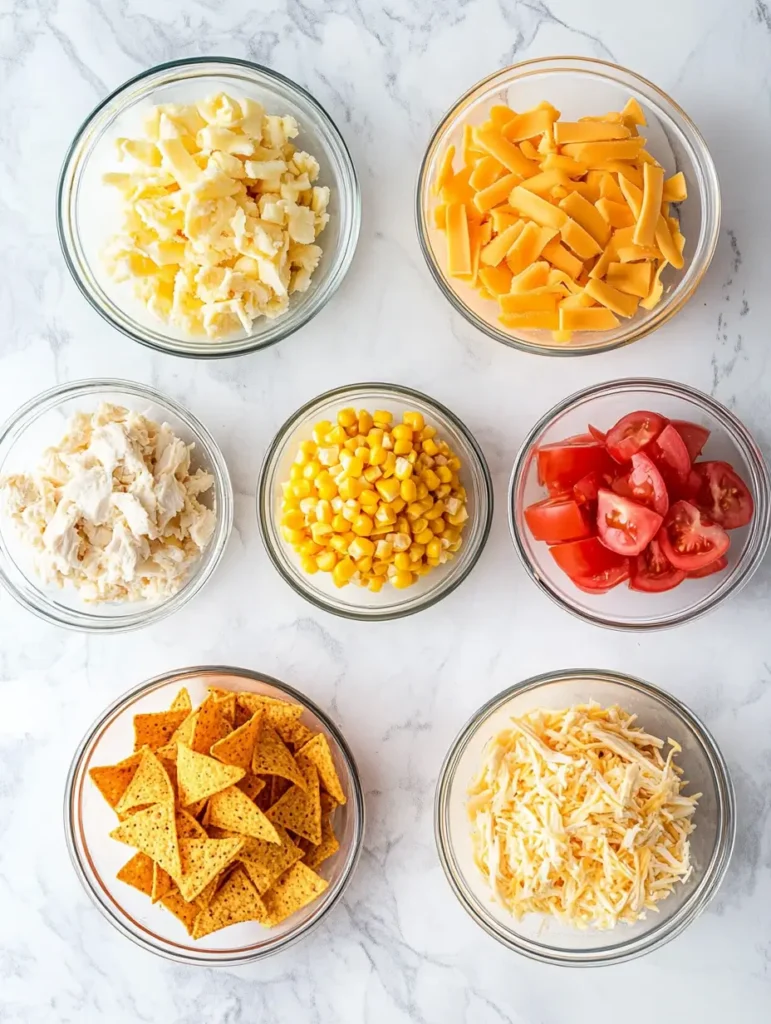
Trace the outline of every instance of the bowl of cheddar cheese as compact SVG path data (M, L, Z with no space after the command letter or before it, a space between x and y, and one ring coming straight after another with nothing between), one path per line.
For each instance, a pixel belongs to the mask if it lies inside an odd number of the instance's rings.
M720 218L720 192L716 170L701 134L683 110L657 87L631 71L606 62L574 57L528 61L500 71L472 87L443 118L430 141L418 178L416 211L419 240L430 271L447 299L474 326L496 340L519 349L551 355L589 354L631 343L665 323L688 301L705 273L716 248Z
M66 155L59 183L56 223L65 260L80 291L105 320L131 339L171 354L204 358L239 355L278 342L308 322L332 296L351 263L359 232L360 196L355 170L344 140L324 108L299 86L274 71L246 61L218 56L175 61L155 67L120 86L87 117Z

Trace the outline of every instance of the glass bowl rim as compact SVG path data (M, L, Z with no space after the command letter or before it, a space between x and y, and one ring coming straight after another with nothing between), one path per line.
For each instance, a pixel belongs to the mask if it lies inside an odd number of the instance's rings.
M199 665L161 673L132 687L114 700L88 727L73 756L66 778L63 803L64 835L70 860L80 884L97 910L116 930L142 948L166 959L191 966L232 967L258 961L286 949L311 933L340 901L354 874L363 848L366 812L358 766L341 730L315 702L295 688L267 674L248 669L221 665ZM140 698L168 684L206 673L264 682L297 702L316 716L336 743L352 781L352 791L349 800L353 809L354 829L350 849L336 888L302 926L275 940L274 944L256 953L232 957L204 958L187 951L183 954L157 946L154 942L139 935L122 919L125 914L115 912L96 890L83 867L75 832L81 821L73 802L86 766L86 755L96 739Z
M631 344L663 326L685 306L697 289L712 262L718 243L721 218L721 196L719 179L715 164L702 133L682 107L663 90L643 76L621 64L596 58L565 54L530 59L501 68L473 84L446 110L430 137L421 161L415 189L415 220L419 245L429 272L442 293L456 311L472 326L494 340L511 348L542 356L570 357L587 356L611 351ZM614 341L590 347L574 347L558 343L537 344L497 329L470 309L447 284L428 242L427 219L422 203L428 166L428 158L452 119L477 91L489 88L496 79L513 79L545 71L573 73L581 69L560 67L563 62L574 62L585 67L586 71L619 85L616 74L626 75L657 96L659 110L666 111L667 104L682 121L692 137L689 141L703 163L709 187L703 199L708 199L707 210L702 218L710 227L700 263L693 272L693 280L673 303L674 293L660 303L657 314L644 324L628 324L627 332Z
M125 80L89 111L77 130L66 151L59 174L56 189L56 228L61 253L70 275L81 294L104 321L124 336L152 350L173 356L200 360L234 358L268 348L286 339L306 325L323 309L342 283L350 267L357 248L361 224L361 190L353 158L340 130L324 106L304 87L277 71L254 61L228 56L205 55L176 59L156 64ZM350 231L342 241L329 274L330 283L320 301L308 301L306 311L290 326L263 341L256 336L235 350L219 351L217 340L203 342L194 349L172 348L116 321L88 286L72 253L65 221L73 238L79 234L76 220L64 214L71 188L71 172L87 131L106 106L131 87L165 72L210 63L230 65L273 80L290 95L295 92L312 107L339 146L345 173L345 187L340 193L350 204Z
M297 594L322 610L346 619L370 622L390 621L418 613L436 604L459 587L475 567L488 541L492 525L494 509L494 491L492 478L486 458L477 440L462 420L442 403L420 391L402 385L380 381L370 381L339 386L322 393L309 400L290 415L279 428L265 453L259 473L256 497L258 525L263 544L275 569ZM269 497L267 493L268 482L277 456L291 434L312 409L324 403L347 396L354 397L372 390L381 390L407 399L414 398L424 403L446 418L461 435L473 456L483 481L482 493L487 504L487 512L477 548L463 570L455 576L451 570L444 579L452 578L452 582L438 594L428 591L424 598L411 607L390 609L377 614L367 614L341 607L331 601L323 600L300 585L285 569L274 548L264 509Z
M571 394L544 413L529 431L515 456L507 491L509 532L516 552L529 578L558 606L586 622L619 631L644 632L676 627L706 615L746 584L759 566L771 540L771 475L763 453L749 431L733 412L713 397L686 384L662 378L618 378L592 385ZM558 417L585 400L614 393L649 388L663 393L670 392L703 408L718 421L745 458L753 474L755 512L739 560L733 570L710 596L687 612L675 613L642 623L620 622L609 615L591 614L567 601L554 591L527 553L516 523L515 497L529 452L538 436Z
M681 933L703 912L717 892L726 874L735 845L737 826L735 794L729 769L713 736L701 720L688 706L662 688L633 676L611 670L583 668L555 670L530 677L505 689L491 698L472 714L452 741L439 773L434 804L434 833L439 859L452 891L465 911L486 933L513 951L534 960L560 967L601 967L633 960L664 945ZM512 698L552 683L570 682L582 679L599 680L637 691L657 702L681 720L698 742L708 762L717 798L717 825L715 845L700 882L674 915L656 926L645 935L589 951L570 950L515 938L492 921L482 917L467 895L461 872L456 866L446 819L449 809L449 790L462 755L471 740L492 714L504 707Z
M212 550L209 563L204 572L194 570L177 592L164 600L125 615L111 617L88 611L68 609L56 614L21 592L7 575L3 562L4 556L0 558L0 585L24 608L48 623L82 633L105 634L133 631L157 623L186 605L207 583L220 563L232 531L234 516L234 495L229 470L221 448L204 424L191 412L167 395L148 385L121 378L86 378L57 385L33 396L11 414L0 426L0 454L6 443L15 444L40 417L79 397L93 396L103 391L113 391L146 400L166 409L181 420L210 459L218 498L223 506L217 509L217 524L210 543ZM24 571L19 570L28 582L32 582ZM209 549L208 545L201 554L202 559Z

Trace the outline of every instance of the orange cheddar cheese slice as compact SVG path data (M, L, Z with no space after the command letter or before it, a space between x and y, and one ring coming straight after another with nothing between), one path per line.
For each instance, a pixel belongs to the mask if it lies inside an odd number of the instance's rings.
M532 177L539 173L540 168L536 162L527 159L515 145L497 131L479 128L474 133L475 140L484 151L499 160L510 172L519 174L523 178Z
M506 170L494 157L488 156L484 156L477 161L469 178L469 184L471 188L478 192L488 187L505 174Z
M440 191L440 198L443 203L460 203L468 205L473 201L474 192L469 183L470 177L474 166L464 168L455 174L445 182Z
M500 322L506 327L513 330L550 330L554 331L560 329L560 315L558 310L552 311L540 311L519 313L503 314L499 317Z
M499 297L499 303L502 313L507 314L522 312L555 311L559 302L564 298L564 293L560 290L554 289L547 286L529 291L505 294Z
M521 187L545 197L555 187L559 185L568 185L571 180L564 172L556 169L550 169L542 172L528 179L522 180Z
M638 101L634 98L630 97L621 112L625 121L629 121L638 126L645 126L647 123L644 113Z
M540 107L517 115L506 124L502 132L510 142L520 142L524 140L529 140L550 130L559 114L553 107Z
M436 229L445 230L446 226L446 210L447 208L445 204L439 203L434 208L434 222Z
M494 233L498 234L521 219L518 213L511 208L506 202L494 208L490 212L490 221Z
M604 197L596 200L595 207L608 225L613 228L630 227L634 227L636 222L631 210L628 205L624 202L619 203Z
M619 325L619 320L610 309L602 307L578 308L565 307L564 302L559 310L559 324L558 329L562 331L603 331L612 329Z
M519 174L509 173L486 188L476 193L473 197L473 203L477 211L482 214L506 201L511 191L523 179Z
M644 246L652 246L655 240L658 220L661 215L664 175L663 168L646 162L643 167L643 179L644 183L641 203L633 237L634 244Z
M606 161L615 161L636 160L644 144L644 138L639 137L615 140L595 142L573 143L567 144L561 147L561 152L581 162L585 162L591 167L596 167L599 162Z
M479 279L482 285L492 297L496 297L503 294L507 294L511 290L512 275L505 263L495 267L480 267L479 274Z
M466 207L463 203L452 203L447 206L446 215L446 224L448 259L448 272L453 276L471 274L472 268L470 238Z
M619 180L619 186L625 200L628 204L636 221L639 220L642 207L642 203L643 195L642 190L630 181L620 177Z
M610 225L594 205L581 195L575 192L568 195L560 201L559 206L598 243L597 252L605 245L610 235Z
M622 292L642 298L646 298L650 294L652 278L652 264L647 261L631 263L609 262L605 279L608 284Z
M656 225L655 232L655 242L664 258L668 262L677 269L681 269L684 264L684 260L679 247L675 242L672 236L669 225L662 215L659 214Z
M601 171L599 189L601 198L606 198L614 202L620 203L624 203L625 199L615 178L612 173L605 171Z
M433 185L433 190L435 194L439 194L442 188L453 176L453 164L456 150L454 145L449 145L445 151L440 162Z
M548 283L550 270L549 265L546 261L537 261L517 275L512 277L510 284L510 292L523 292L546 286Z
M584 176L589 170L588 165L575 160L571 157L556 153L548 153L543 159L542 165L545 170L557 170L561 171L569 177L574 178L578 178Z
M662 273L667 265L667 261L662 261L658 267L651 285L651 289L647 297L641 300L640 305L647 310L652 310L660 302L663 292Z
M497 104L492 106L489 112L489 119L493 127L501 131L511 120L517 116L515 112L508 106L501 104Z
M519 143L519 147L522 153L526 158L540 163L541 159L541 155L531 141L526 139Z
M602 249L596 240L580 225L569 217L560 230L562 241L583 261L601 253Z
M543 226L559 229L569 220L567 214L543 198L529 191L521 186L517 186L509 193L509 204L523 216Z
M591 307L596 305L595 301L588 295L584 289L581 289L562 300L559 307L561 309L579 309Z
M663 199L668 202L681 202L687 200L687 188L685 178L683 172L678 172L664 182L663 195Z
M480 259L483 265L490 266L496 266L504 260L509 250L525 227L524 222L517 222L504 230L501 234L497 235L481 249Z
M622 177L631 182L638 188L642 190L643 182L643 178L642 171L633 163L620 160L597 161L593 166L597 170L609 172L618 176L619 182Z
M597 120L584 120L576 122L557 121L554 126L554 138L559 145L623 139L629 138L631 133L629 129L621 123L613 123Z
M603 306L611 310L618 315L627 318L633 316L636 311L639 301L638 297L623 292L615 288L606 282L598 279L591 279L587 282L585 290L587 295Z
M558 240L554 239L547 244L542 251L542 255L557 269L567 274L574 279L577 278L583 268L583 262Z
M532 222L528 222L518 236L506 256L506 262L513 275L516 275L536 261L541 254L543 248L556 234L556 229L538 226Z

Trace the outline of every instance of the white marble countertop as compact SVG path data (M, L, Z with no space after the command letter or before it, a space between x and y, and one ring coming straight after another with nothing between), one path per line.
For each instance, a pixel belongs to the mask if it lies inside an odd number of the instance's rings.
M771 650L768 637L771 566L768 561L745 591L714 615L672 631L641 637L591 628L555 608L525 577L507 535L504 491L514 453L531 423L565 394L593 382L634 374L671 376L706 390L736 410L767 450L771 450L768 247L771 226L766 169L771 158L771 8L758 0L651 0L645 5L571 0L262 0L66 0L1 0L0 13L0 415L53 383L101 374L149 382L187 405L216 435L230 464L237 493L236 528L223 563L205 591L176 617L141 633L96 639L46 626L0 593L0 1021L29 1024L150 1022L376 1024L588 1024L612 1015L626 1021L767 1022L771 998ZM85 114L113 87L153 63L185 55L220 53L263 61L309 88L332 114L351 148L363 189L363 229L354 265L339 292L318 318L284 344L238 360L198 363L152 354L111 331L83 301L60 259L53 217L55 179L66 147ZM553 52L593 55L631 66L674 95L705 133L723 182L724 216L717 256L695 299L666 328L628 349L577 361L530 357L492 343L455 315L434 285L419 253L413 222L413 190L418 164L432 127L458 94L498 66ZM188 970L144 953L115 932L91 905L71 870L60 829L62 784L75 746L92 719L123 690L163 670L209 661L263 669L305 690L337 719L359 761L369 816L363 859L342 903L307 941L268 961L232 971ZM475 707L510 683L541 671L578 665L626 670L672 690L706 720L726 755L736 784L740 822L736 853L725 883L709 910L679 939L642 960L596 973L553 969L516 957L482 933L456 904L433 849L432 802L437 773L448 744ZM329 387L374 376L415 385L452 407L477 435L493 468L498 506L490 541L473 575L449 599L415 618L379 625L346 622L317 611L290 590L271 568L256 531L254 495L258 463L276 428L297 405Z

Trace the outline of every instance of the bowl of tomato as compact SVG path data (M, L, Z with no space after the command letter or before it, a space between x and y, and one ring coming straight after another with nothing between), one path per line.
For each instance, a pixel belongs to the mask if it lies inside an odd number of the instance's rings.
M557 603L593 623L617 629L646 630L674 626L707 613L745 584L761 562L771 535L771 475L759 447L736 415L709 396L677 382L643 378L614 381L591 387L567 398L536 423L519 451L512 471L509 494L509 523L515 547L530 577Z

